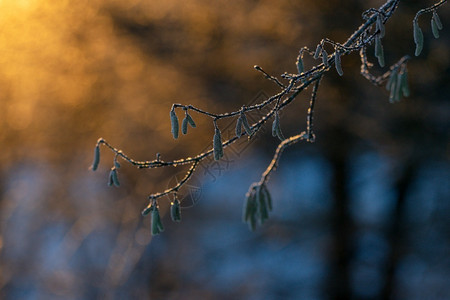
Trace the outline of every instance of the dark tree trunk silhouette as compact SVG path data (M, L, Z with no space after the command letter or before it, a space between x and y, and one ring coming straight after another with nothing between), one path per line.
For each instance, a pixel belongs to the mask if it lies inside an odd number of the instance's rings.
M386 264L385 284L381 292L381 299L395 299L395 273L398 263L402 256L402 252L404 247L404 230L403 225L405 212L404 210L408 191L414 179L417 168L416 163L407 162L395 183L394 188L397 194L395 206L390 219L391 221L387 230L387 237L390 247ZM417 159L412 161L418 162Z
M332 213L330 222L332 238L332 244L330 248L330 269L326 290L327 292L326 297L329 299L350 299L352 294L350 283L350 264L353 251L352 242L352 221L349 212L348 181L348 169L347 157L350 147L350 143L346 142L334 143L333 149L329 148L328 158L332 166L333 171L332 184L331 189L333 193L334 201L332 208ZM349 135L341 129L336 129L335 136L337 141L345 141Z

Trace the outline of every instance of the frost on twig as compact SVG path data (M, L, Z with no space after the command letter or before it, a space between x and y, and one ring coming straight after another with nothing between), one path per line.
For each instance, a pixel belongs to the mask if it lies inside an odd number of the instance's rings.
M211 156L216 160L221 160L227 147L246 135L249 139L262 128L268 120L272 120L272 134L280 140L272 160L261 177L260 181L251 185L245 199L243 214L243 221L247 223L252 231L267 220L272 209L272 198L267 187L270 176L277 167L284 149L300 141L314 142L315 138L313 130L314 111L321 79L334 66L337 73L343 77L342 60L348 54L359 53L361 60L361 74L373 84L379 86L386 83L386 88L390 93L389 99L391 103L399 101L402 96L408 97L410 93L407 76L407 61L411 58L406 54L379 76L373 75L369 70L374 66L369 61L367 54L368 50L375 55L381 68L385 67L385 58L382 40L386 33L385 25L399 6L400 0L388 0L377 9L373 8L363 12L364 22L342 44L325 38L320 41L313 52L307 47L301 48L295 62L297 73L282 73L279 78L270 74L258 65L253 66L255 70L263 74L265 78L273 82L280 88L279 92L260 103L249 106L243 106L238 110L220 114L209 112L197 107L175 103L170 110L171 133L174 139L178 138L180 129L176 110L181 109L186 113L180 127L183 135L188 134L188 126L196 127L192 114L202 115L212 119L214 130L211 148L194 156L170 161L163 161L158 153L156 160L136 161L111 145L101 137L95 146L92 170L97 170L100 162L100 146L105 146L115 154L114 163L109 176L109 185L119 186L118 176L119 158L141 169L147 169L174 166L191 165L183 178L173 186L161 192L148 195L149 205L141 212L144 216L152 213L152 234L158 234L164 230L159 212L158 199L167 195L173 195L170 211L171 219L178 223L181 219L180 201L177 197L177 193L191 178L200 162ZM305 91L309 85L313 85L304 131L290 137L284 137L280 123L280 112L295 100L299 94ZM436 10L447 1L441 0L432 6L419 11L413 21L413 33L416 57L423 51L423 33L419 25L419 16L426 13L431 13L431 27L434 37L439 37L439 32L443 27ZM223 139L220 128L217 121L231 118L236 120L235 135L228 139ZM251 125L246 116L265 107L269 111ZM310 67L305 66L304 55L309 55L318 60L318 64Z

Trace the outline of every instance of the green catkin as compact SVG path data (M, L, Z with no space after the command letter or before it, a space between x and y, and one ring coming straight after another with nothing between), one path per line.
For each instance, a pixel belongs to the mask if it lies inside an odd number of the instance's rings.
M158 219L158 225L160 232L163 232L164 231L164 227L162 223L160 216Z
M269 211L272 211L273 207L272 206L272 201L271 196L265 184L263 184L261 188L262 192L263 193L264 193L266 201L267 201L267 206L268 204Z
M215 132L213 140L213 145L214 159L217 160L221 160L219 159L223 157L223 148L222 143L220 130L217 128L215 128Z
M436 24L438 29L441 30L443 29L443 26L439 16L438 15L436 11L433 11L433 15L432 17L434 20Z
M112 176L113 172L112 169L109 174L108 181L108 186L112 186L114 184Z
M281 130L281 126L279 126L277 132L277 136L281 141L285 140L285 138Z
M251 205L252 207L251 198L251 194L247 194L245 199L243 209L243 213L242 218L243 222L247 222L249 220L251 213Z
M187 134L188 124L188 120L187 115L186 115L182 122L181 130L183 135Z
M96 145L95 149L94 150L94 160L92 164L92 170L95 171L97 170L100 160L100 149L99 145Z
M415 56L419 56L423 48L423 33L416 20L412 22L413 23L414 41L416 45L415 54Z
M386 89L390 91L389 101L390 103L394 103L396 101L397 87L399 85L398 78L399 78L397 69L393 69L395 70L392 70Z
M338 50L336 50L335 59L335 64L336 70L340 76L343 76L343 72L341 64L341 52Z
M248 223L249 229L252 231L254 231L256 227L258 210L256 199L256 194L254 189L251 190L251 191L246 194L246 198L244 203L243 212L243 222Z
M253 132L250 126L246 117L245 113L241 112L241 116L240 117L242 120L242 124L246 132L249 137L253 135Z
M322 60L325 67L327 68L329 67L328 58L328 54L324 48L322 51Z
M396 102L400 101L402 93L402 85L401 87L402 79L402 74L404 73L399 73L398 75L396 88L395 91L395 97L394 99Z
M402 74L400 83L401 87L402 93L405 97L409 97L410 95L410 93L408 81L407 71L406 68Z
M114 164L115 168L118 169L121 167L120 163L116 160L115 159Z
M390 92L389 101L390 103L394 103L395 101L395 97L396 85L392 87Z
M240 138L242 134L242 119L240 116L237 120L235 131L237 137Z
M141 212L142 216L147 216L153 209L153 205L151 204L149 205Z
M255 231L257 222L257 205L255 197L255 194L253 193L251 198L250 201L250 213L248 221L249 228L251 231Z
M431 21L431 26L433 35L437 40L439 37L439 30L436 23L434 18L432 16Z
M263 200L261 200L260 205L260 209L259 213L260 217L260 224L262 224L267 220L269 219L269 215L267 205L265 201Z
M381 43L381 40L379 36L376 36L375 39L375 55L378 59L379 65L382 67L384 67L385 64L383 47Z
M389 92L395 84L397 77L397 69L393 69L391 72L389 79L387 83L386 88Z
M399 74L397 73L390 75L395 77L390 87L390 93L389 102L392 103L393 103L399 100L399 83L398 78L399 80Z
M255 231L256 227L256 223L257 223L256 219L256 215L254 214L252 214L250 218L248 223L249 227L249 228L252 232Z
M164 231L164 228L161 221L158 207L156 205L152 210L152 216L151 229L152 235L157 235Z
M276 135L282 142L285 139L283 134L282 134L279 117L278 112L276 112L275 115L274 120L272 126L272 134L275 138Z
M256 202L258 206L259 215L261 225L266 220L269 218L267 203L266 198L265 200L265 195L262 191L261 188L262 190L261 186L258 186L256 192Z
M110 172L109 177L109 186L112 186L113 184L117 187L121 186L120 185L118 178L117 171L115 167L113 167Z
M154 217L154 213L152 210L152 216L151 229L151 233L152 235L156 235L160 234L160 233L157 223L155 215Z
M196 125L192 117L188 114L186 114L186 117L188 122L191 126L192 128L196 128Z
M272 135L273 137L277 136L277 129L279 126L279 117L278 112L275 112L275 115L274 120L272 126Z
M304 66L302 56L302 54L301 51L297 58L296 64L298 72L298 74L300 74L304 72Z
M380 31L379 35L381 39L382 38L385 36L385 27L382 21L381 16L380 14L377 15L376 25L377 31L378 29Z
M181 220L181 211L179 199L175 198L172 204L170 209L171 215L171 219L175 222L180 222Z
M322 51L322 47L321 44L318 44L315 51L313 58L316 59L318 59Z
M171 127L171 131L173 135L174 139L176 139L178 138L179 130L179 124L177 116L174 110L173 109L170 111Z

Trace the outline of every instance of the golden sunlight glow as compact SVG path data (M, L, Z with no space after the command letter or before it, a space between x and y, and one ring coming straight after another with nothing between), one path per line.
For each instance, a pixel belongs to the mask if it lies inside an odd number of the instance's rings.
M37 114L37 110L47 106L51 107L50 103L55 103L55 108L60 104L75 105L84 100L86 91L96 79L96 75L87 71L89 64L93 62L94 57L90 57L84 46L84 41L78 40L77 31L87 31L87 27L98 34L97 43L105 43L100 32L105 19L99 17L93 21L91 17L95 12L96 8L93 4L88 7L73 3L69 5L67 1L50 1L22 0L20 1L0 1L0 26L1 30L0 39L0 79L9 92L6 105L7 123L12 129L20 130L27 129L32 122L44 117L41 112ZM106 45L100 48L108 51ZM3 93L2 98L7 96Z
M4 9L18 9L31 8L33 4L35 4L40 1L34 0L0 0L0 9L1 7L3 13L1 14L5 13Z
M68 144L63 142L77 133L83 141L88 141L87 136L100 131L102 135L113 134L119 140L133 137L135 132L145 131L157 134L160 141L159 151L164 151L163 145L171 149L174 142L170 135L162 134L170 131L167 113L172 103L189 101L193 105L203 103L204 108L217 110L216 104L203 102L222 95L216 95L209 90L204 81L219 70L222 76L245 80L253 73L250 62L265 61L270 52L270 47L260 47L262 42L254 42L255 33L276 36L279 31L278 26L268 26L259 21L266 15L267 21L273 23L276 18L268 14L271 1L261 4L262 8L256 9L250 6L242 10L236 8L237 3L229 3L223 0L208 5L192 0L145 1L93 0L68 1L34 0L0 0L0 100L4 109L0 111L0 140L18 144L47 145L54 143ZM228 10L236 11L232 14L224 13L222 8L225 3ZM60 156L60 149L52 148L54 152L47 155ZM209 144L210 137L205 135L205 142ZM225 33L229 38L220 38ZM246 70L236 72L236 68ZM200 118L197 122L207 122Z

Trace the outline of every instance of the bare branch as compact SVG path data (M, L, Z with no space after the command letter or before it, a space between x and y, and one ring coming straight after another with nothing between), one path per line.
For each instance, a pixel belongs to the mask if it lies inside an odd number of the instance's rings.
M269 80L274 82L282 90L262 102L248 107L243 106L238 110L220 114L209 112L191 105L173 104L171 110L172 131L174 138L178 137L179 124L176 114L176 109L181 109L185 111L185 118L182 125L182 133L187 134L187 123L195 128L195 123L188 111L192 111L211 118L215 129L213 147L206 151L195 156L168 161L161 160L158 153L156 160L144 161L136 161L111 145L105 140L101 138L97 141L92 169L97 169L100 159L100 146L104 145L115 154L114 158L113 175L117 176L117 170L120 166L118 157L139 168L155 168L186 165L191 165L183 179L174 186L163 191L149 195L150 204L142 213L147 214L151 211L158 215L156 199L171 194L176 195L179 190L191 178L200 162L213 154L216 160L221 158L225 149L246 134L249 139L262 128L266 121L274 117L273 129L276 134L282 140L278 146L271 162L263 174L259 182L252 184L247 195L247 207L246 220L253 230L255 223L255 216L259 216L261 223L268 218L268 208L271 208L271 198L266 186L271 173L276 169L284 149L302 140L313 142L315 138L313 131L314 109L317 97L317 93L322 77L335 65L337 72L342 76L343 72L340 64L342 57L358 51L361 59L361 74L373 84L379 86L388 80L387 88L391 91L390 102L399 101L401 95L409 96L406 73L406 64L410 57L405 55L396 63L389 67L388 71L379 76L372 75L369 71L373 65L368 61L367 50L370 46L375 45L375 54L381 67L384 67L384 55L381 41L385 33L384 25L392 16L399 4L400 0L388 0L377 9L373 8L366 10L363 14L364 21L356 31L352 33L344 43L339 43L326 38L321 40L313 52L307 47L300 48L296 63L298 74L281 73L281 80L269 74L257 65L253 66ZM306 122L306 131L285 139L282 135L279 123L279 112L292 102L311 84L313 84ZM435 10L448 1L442 0L431 6L419 11L414 18L414 35L417 47L416 56L420 51L424 40L418 42L421 32L418 23L418 17L425 13L433 13L432 25L434 37L438 36L437 30L442 30L442 25ZM236 135L223 142L217 121L221 119L237 117ZM248 124L246 115L267 107L269 111L253 124ZM316 59L320 58L321 62L305 71L303 57L305 53L311 55ZM332 46L335 51L329 54L325 48L327 44ZM160 229L157 225L155 232L163 231L162 224Z

